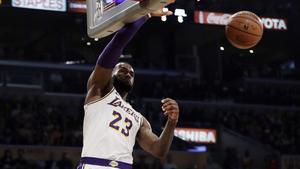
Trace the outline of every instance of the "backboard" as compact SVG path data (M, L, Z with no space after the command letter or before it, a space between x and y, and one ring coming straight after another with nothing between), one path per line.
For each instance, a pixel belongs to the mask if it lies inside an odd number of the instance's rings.
M146 15L151 11L156 10L165 5L167 0L145 0L141 1L129 0L87 0L87 24L88 36L92 38L101 38L109 35L117 31L123 27L127 23L133 22L141 17Z

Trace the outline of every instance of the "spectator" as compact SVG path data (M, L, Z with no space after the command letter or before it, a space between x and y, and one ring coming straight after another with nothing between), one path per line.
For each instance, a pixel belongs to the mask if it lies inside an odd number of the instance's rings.
M226 148L225 153L225 157L223 167L223 169L240 169L240 161L238 157L238 155L236 149L231 147L227 147L229 148Z
M4 154L2 158L0 160L0 165L1 169L13 169L13 164L14 160L13 159L11 150L7 149L4 151Z
M73 169L73 165L71 160L67 157L67 153L65 151L62 155L61 159L57 162L58 169Z
M24 157L24 150L22 149L18 149L17 152L17 157L14 161L15 169L27 169L28 167L28 163Z
M50 152L48 160L45 161L44 169L58 169L57 162L54 158L54 156L53 152Z
M250 153L249 150L246 150L243 157L242 161L242 165L243 169L252 169L253 165L253 160L251 156L250 157Z
M146 156L142 155L138 157L140 158L139 159L136 163L132 163L134 164L133 169L150 169L149 165L147 164L146 163Z
M163 166L163 169L177 169L177 165L173 162L173 159L171 155L170 154L167 158L167 159Z
M222 169L220 165L216 162L215 162L211 156L208 156L207 159L207 163L205 167L203 168L206 169Z

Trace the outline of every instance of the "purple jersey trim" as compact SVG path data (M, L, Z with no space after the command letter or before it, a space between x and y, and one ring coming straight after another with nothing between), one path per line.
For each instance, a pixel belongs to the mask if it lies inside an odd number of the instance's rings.
M98 158L90 157L82 157L80 160L80 165L86 164L95 165L103 166L108 167L113 167L121 169L132 169L132 165L127 163L118 161L102 159Z

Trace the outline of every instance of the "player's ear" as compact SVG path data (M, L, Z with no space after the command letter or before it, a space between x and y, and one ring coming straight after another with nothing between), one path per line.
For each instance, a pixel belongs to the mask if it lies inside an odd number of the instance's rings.
M112 75L114 75L117 69L117 65L113 68L112 73Z

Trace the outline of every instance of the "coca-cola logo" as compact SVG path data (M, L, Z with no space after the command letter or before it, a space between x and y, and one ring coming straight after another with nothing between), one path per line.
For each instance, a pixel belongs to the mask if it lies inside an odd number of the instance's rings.
M225 25L227 24L229 19L231 16L231 14L223 13L208 12L202 11L195 11L195 21L196 23L205 24ZM268 18L262 17L261 20L265 29L282 30L287 30L287 25L285 20L283 19L272 18ZM245 27L245 29L248 29L248 27Z
M207 23L212 24L222 25L226 25L228 21L228 20L231 15L227 14L223 14L209 13L207 17Z

